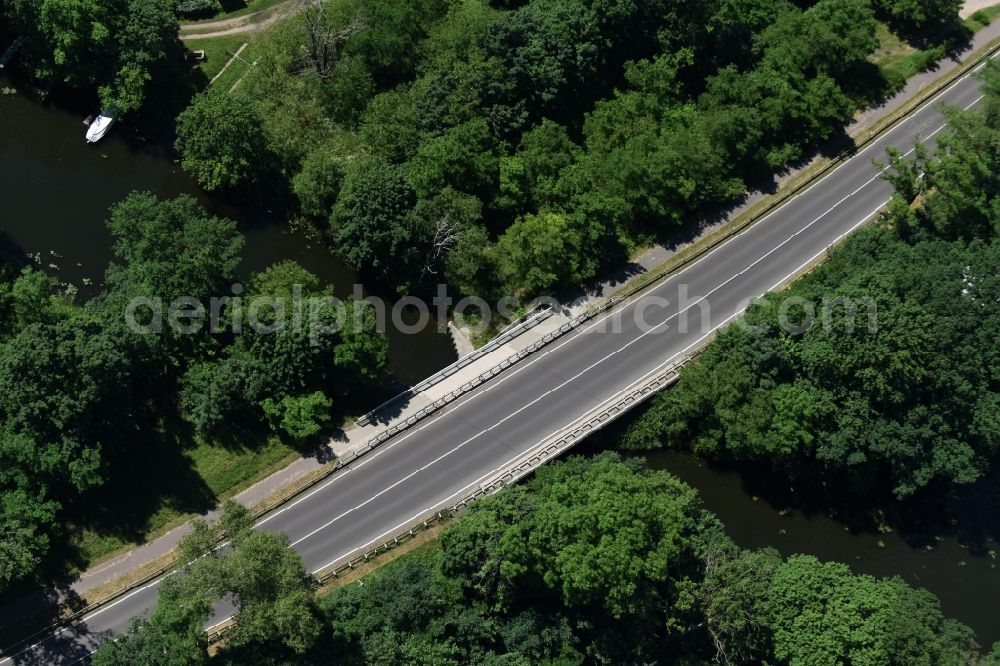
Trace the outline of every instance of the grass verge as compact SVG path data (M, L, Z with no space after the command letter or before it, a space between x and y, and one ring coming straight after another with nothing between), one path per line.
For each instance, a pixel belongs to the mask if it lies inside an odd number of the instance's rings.
M872 62L880 67L892 90L897 90L903 86L909 78L934 67L936 63L962 44L967 38L993 22L1000 13L1000 3L980 10L954 27L949 34L944 35L937 40L937 45L922 49L916 48L894 33L884 24L879 24L877 35L880 44L872 58Z
M964 21L966 27L975 32L988 25L1000 15L1000 3L979 10Z
M317 589L316 595L321 598L328 595L335 590L361 579L387 564L402 557L414 552L440 549L438 538L441 532L451 524L449 520L417 533L413 538L382 554L372 558L368 562L356 567L351 571L332 580Z
M189 50L204 50L206 58L197 65L205 77L206 82L210 81L226 67L226 70L213 85L228 88L241 76L246 72L248 65L237 58L227 69L226 66L243 44L248 44L247 48L241 52L240 57L249 62L253 62L252 53L255 34L245 33L189 41L185 44Z
M109 531L99 525L78 526L72 530L68 546L75 551L74 561L81 563L74 573L142 544L153 540L190 519L208 505L229 498L299 458L302 455L272 436L259 447L236 448L201 442L183 454L189 463L190 472L197 478L200 488L197 494L208 501L198 502L193 495L185 501L178 501L177 492L168 488L170 479L154 480L152 484L142 483L143 488L131 489L140 492L158 492L163 500L149 512L143 524L128 531ZM122 500L129 503L135 493L129 492Z
M198 441L184 448L164 434L169 426L162 425L137 452L131 465L132 473L111 487L103 487L87 505L82 507L79 522L70 516L65 532L67 539L53 544L52 550L32 580L25 580L6 592L0 603L14 600L39 588L46 588L164 534L298 459L302 454L273 436L256 445L245 447ZM174 552L170 551L155 559L80 595L70 595L66 603L50 607L0 629L0 645L7 645L61 618L65 619L81 608L107 597L173 562Z

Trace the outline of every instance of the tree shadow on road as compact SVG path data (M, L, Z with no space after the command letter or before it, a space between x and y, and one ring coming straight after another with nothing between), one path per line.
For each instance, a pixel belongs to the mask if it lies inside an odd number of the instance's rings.
M96 650L103 641L111 637L110 632L92 632L83 624L73 624L67 623L57 628L53 627L43 635L31 638L15 646L4 654L10 656L13 663L18 666L67 666L83 662Z

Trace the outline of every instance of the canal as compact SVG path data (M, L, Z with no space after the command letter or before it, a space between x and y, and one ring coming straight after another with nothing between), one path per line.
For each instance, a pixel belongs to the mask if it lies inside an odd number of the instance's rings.
M0 114L0 250L36 262L39 267L78 289L81 300L97 293L107 264L112 258L112 238L105 225L110 206L136 190L146 190L164 198L186 193L197 197L211 213L237 220L246 239L239 279L281 260L293 259L332 285L338 298L350 296L360 276L323 245L289 229L266 210L239 207L205 194L180 168L167 140L160 145L131 145L119 127L95 147L85 144L83 116L37 102L22 90L9 95L11 83L0 76ZM456 354L450 335L438 333L434 320L420 333L407 335L389 329L390 368L396 380L409 386L455 360ZM376 289L365 289L365 295L385 296Z
M716 466L690 453L671 451L620 451L624 457L644 457L651 468L669 472L697 490L706 507L720 519L730 537L742 548L774 548L786 557L793 554L810 554L821 560L847 563L855 573L883 577L898 576L912 586L926 588L940 599L944 614L971 627L985 648L1000 640L1000 615L996 611L996 600L1000 598L1000 472L965 488L944 502L921 508L913 507L881 522L843 513L844 502L789 484L787 480L759 468ZM581 443L572 453L588 455L617 448L622 432L641 414L641 409ZM861 506L857 513L868 513Z
M238 220L246 241L240 278L282 259L293 259L334 286L339 297L349 296L359 276L320 244L290 230L265 210L246 210L205 195L179 168L168 146L131 146L118 131L97 146L84 145L82 118L60 109L40 105L21 92L0 97L0 250L35 258L42 268L80 289L81 298L96 292L111 254L111 238L105 226L108 208L134 190L148 190L164 198L184 193L196 196L211 212ZM985 646L1000 639L1000 615L996 611L996 599L1000 598L1000 549L995 540L1000 531L1000 505L996 478L982 482L950 503L940 516L918 529L885 531L857 527L819 511L809 511L796 506L794 489L768 487L767 480L739 470L715 468L688 453L655 453L648 456L651 466L669 471L699 490L706 505L723 521L731 537L744 548L774 547L784 555L804 553L849 564L855 572L881 576L899 575L910 584L927 588L941 599L944 612L974 628ZM413 383L456 358L449 336L435 333L433 323L422 334L406 336L390 331L391 369L400 382ZM589 454L615 446L614 430L588 442L576 452ZM10 84L0 77L0 88Z
M816 509L804 509L796 503L794 487L775 488L776 482L766 483L761 476L712 466L690 453L660 452L647 456L650 466L668 471L698 489L705 505L723 521L730 536L743 548L774 547L785 556L797 553L811 554L822 560L846 562L855 572L881 577L897 575L914 587L925 587L940 599L944 613L972 627L986 647L1000 639L1000 615L996 611L1000 590L1000 545L996 543L1000 504L996 475L967 489L923 525L911 527L860 527Z

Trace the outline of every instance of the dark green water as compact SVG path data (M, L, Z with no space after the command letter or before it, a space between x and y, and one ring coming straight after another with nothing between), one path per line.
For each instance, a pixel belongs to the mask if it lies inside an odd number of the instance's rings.
M911 585L931 590L941 601L944 613L974 628L980 641L987 646L1000 639L1000 613L996 612L1000 591L1000 547L996 540L1000 530L998 477L986 479L947 504L940 513L932 516L928 525L912 529L897 527L890 532L856 528L821 512L810 513L796 507L796 489L788 487L777 488L754 475L712 467L694 455L661 451L646 456L652 467L666 470L698 489L705 505L723 521L730 536L741 546L749 548L774 547L785 556L796 553L811 554L824 561L834 560L849 564L854 571L881 577L898 575Z
M175 162L168 146L129 145L121 128L115 128L99 145L87 146L84 140L85 129L82 116L35 102L28 94L0 95L0 252L37 258L39 266L80 289L81 298L94 294L111 257L111 237L105 226L109 207L135 190L148 190L164 198L184 193L197 196L211 212L238 220L246 241L241 269L242 278L282 259L294 259L332 285L340 298L350 295L359 276L322 245L291 231L265 209L236 207L205 195ZM401 383L412 384L452 362L456 355L449 335L437 333L434 321L423 332L408 336L389 329L391 371ZM0 77L0 89L11 84Z
M237 219L247 240L242 269L244 276L281 259L294 259L335 286L339 296L348 296L359 277L324 247L288 230L264 210L242 210L205 196L174 162L167 147L129 146L121 132L114 132L98 146L85 146L82 117L37 104L21 93L13 96L0 95L0 252L38 256L40 265L64 281L80 287L83 295L94 291L111 256L109 235L104 225L108 207L134 190L148 190L165 197L186 193L196 195L212 212ZM805 553L850 564L855 572L881 576L898 575L913 585L925 587L941 598L944 611L974 628L984 645L1000 639L1000 613L995 612L1000 593L1000 549L995 540L1000 531L996 478L980 485L951 506L936 526L905 533L854 529L830 516L794 509L794 489L760 487L763 482L735 471L713 469L691 455L665 453L648 456L652 466L668 470L698 489L707 506L720 517L733 538L744 547L773 546L784 554ZM433 333L433 325L422 334L406 336L390 331L392 370L401 381L411 384L452 361L456 356L448 336ZM612 443L607 437L589 442L580 452L591 453Z

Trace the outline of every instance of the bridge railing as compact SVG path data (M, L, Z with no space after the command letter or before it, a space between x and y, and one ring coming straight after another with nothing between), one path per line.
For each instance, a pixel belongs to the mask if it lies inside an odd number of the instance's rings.
M356 550L314 577L315 586L326 585L412 538L418 533L443 522L463 511L470 503L518 481L546 462L562 454L584 438L607 425L654 394L677 381L681 368L698 355L698 350L684 359L666 366L659 371L637 382L623 392L582 417L562 433L551 438L523 456L512 466L470 491L456 502L430 510L411 524L372 546Z
M893 127L915 109L922 105L1000 51L1000 42L994 41L965 63L920 92L909 102L863 135L856 143L855 150L842 153L800 183L748 217L747 221L724 232L724 237L683 257L680 263L672 265L667 273L652 271L641 278L621 295L612 297L579 318L586 321L629 299L653 285L670 273L686 265L716 245L762 218L848 158L859 148L868 144ZM9 655L27 645L31 645L47 635L78 622L86 615L152 581L176 567L178 562L169 565L142 577L109 595L22 639L0 651L0 655ZM292 490L277 502L255 512L255 518L267 513L316 485L358 457L356 454L345 463L339 460L320 476ZM455 507L442 510L446 513L458 510L474 498L470 497ZM387 542L367 552L372 553L389 549ZM366 445L365 453L375 447ZM323 576L336 576L331 572ZM518 479L531 471L527 470ZM389 438L381 438L382 443Z
M552 307L546 306L530 310L509 325L505 330L478 349L464 356L413 386L396 395L357 419L357 423L363 426L368 425L374 421L377 415L389 407L424 391L461 370L539 324L553 314Z

